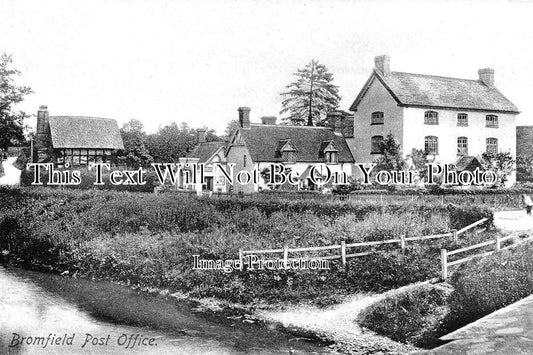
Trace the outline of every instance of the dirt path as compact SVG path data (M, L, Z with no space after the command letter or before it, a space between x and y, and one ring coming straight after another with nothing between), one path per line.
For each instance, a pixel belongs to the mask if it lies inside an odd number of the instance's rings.
M512 211L504 211L494 212L494 225L498 228L505 232L509 233L524 232L533 232L533 217L526 214L525 210L516 210Z
M13 166L13 164L16 160L16 157L11 157L6 160L2 162L5 174L4 176L0 178L0 185L19 185L21 172L20 170Z

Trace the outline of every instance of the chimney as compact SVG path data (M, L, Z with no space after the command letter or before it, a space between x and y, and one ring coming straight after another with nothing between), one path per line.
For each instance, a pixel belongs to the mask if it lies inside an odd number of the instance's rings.
M327 114L327 121L330 128L331 129L336 133L343 134L343 124L344 116L342 112L338 111L333 111Z
M490 88L494 88L494 69L490 68L486 68L484 69L480 69L478 70L479 80L488 87Z
M250 127L250 110L252 110L248 107L240 107L238 108L239 116L239 123L241 128L245 129L249 129Z
M277 117L273 116L264 116L260 118L262 119L261 120L263 125L275 125L276 123Z
M206 129L204 128L201 128L197 129L197 137L198 143L205 143L206 141Z
M38 110L37 117L37 126L35 138L34 148L37 154L34 157L35 162L45 162L49 160L52 146L51 135L49 121L49 115L47 106L41 105Z
M387 55L381 55L374 58L375 65L375 69L379 71L383 76L387 76L390 75L390 57Z
M37 128L36 133L46 134L47 131L49 126L49 116L48 109L46 105L41 105L38 110L37 117Z

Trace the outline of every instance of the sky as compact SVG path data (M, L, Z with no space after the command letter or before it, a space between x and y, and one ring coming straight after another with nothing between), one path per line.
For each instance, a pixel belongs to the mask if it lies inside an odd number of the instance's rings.
M391 70L416 73L476 79L478 68L495 68L495 84L521 111L517 123L521 125L533 125L533 104L530 86L533 81L533 1L333 1L329 0L241 1L85 0L0 0L0 51L13 55L14 67L23 72L17 81L35 90L18 108L34 115L40 105L48 105L50 115L75 115L114 118L121 125L131 119L141 120L150 134L166 124L185 122L193 128L207 126L222 134L228 122L238 116L237 107L251 106L251 121L259 122L261 116L279 116L283 90L293 79L293 73L314 58L327 66L342 97L340 108L347 110L372 71L375 56L387 54L391 57ZM35 127L34 117L27 124Z

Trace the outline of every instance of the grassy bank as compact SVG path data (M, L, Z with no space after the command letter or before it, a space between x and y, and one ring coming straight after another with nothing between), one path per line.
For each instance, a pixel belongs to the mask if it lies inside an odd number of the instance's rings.
M431 347L438 344L438 338L497 310L533 294L533 244L530 243L470 262L454 273L450 281L454 291L437 286L426 285L385 298L368 308L361 316L360 323L364 326L398 341L424 347Z
M466 205L421 204L416 202L383 204L304 200L288 201L264 200L260 197L240 199L204 199L183 195L160 195L90 190L84 191L26 188L1 188L0 194L3 204L0 208L0 248L10 250L14 262L24 266L124 282L128 284L160 287L186 292L195 297L211 296L242 303L309 300L323 304L337 301L344 294L360 291L382 291L436 276L438 272L438 252L441 247L453 249L453 241L443 240L411 245L403 255L393 248L365 257L348 259L347 269L343 270L333 263L330 270L235 271L231 273L192 270L194 254L206 259L235 259L239 248L251 249L279 247L286 244L292 247L329 245L344 240L348 242L380 240L392 238L432 234L460 228L484 217L491 217L490 211L478 206Z

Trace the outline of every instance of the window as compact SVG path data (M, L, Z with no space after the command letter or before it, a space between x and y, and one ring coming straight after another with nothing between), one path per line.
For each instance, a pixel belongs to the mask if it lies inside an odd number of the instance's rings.
M287 162L288 163L295 163L295 152L291 150L286 151L282 152L282 157L283 161Z
M371 116L371 125L383 125L384 123L384 113L382 112L373 112Z
M495 128L499 127L498 126L498 116L494 115L487 115L486 118L486 127Z
M247 158L245 154L243 157L243 166L246 167L247 163Z
M332 152L326 152L325 156L326 158L326 162L329 163L337 163L337 152L330 151Z
M438 154L438 137L434 136L426 136L425 139L425 143L424 147L426 155L427 154Z
M459 113L457 116L457 126L468 126L468 115L465 113Z
M424 124L433 125L437 125L439 124L438 119L438 113L434 111L426 111L424 115Z
M457 142L457 155L463 156L467 156L468 154L468 138L466 137L458 137Z
M373 136L371 139L371 154L381 154L382 152L381 148L381 144L383 140L383 136Z
M486 152L488 153L497 154L498 152L498 139L496 138L487 138L486 141Z

